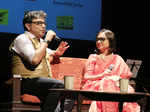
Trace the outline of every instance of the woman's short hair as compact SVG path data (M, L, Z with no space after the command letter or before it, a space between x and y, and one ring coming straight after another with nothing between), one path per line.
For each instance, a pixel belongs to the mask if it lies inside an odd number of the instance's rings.
M102 28L98 34L99 36L99 33L104 33L104 34L108 40L109 42L109 53L112 53L116 51L116 41L114 32L111 31L111 30L103 28L103 30ZM96 38L97 38L97 37L96 36ZM98 50L98 49L97 48L97 50Z

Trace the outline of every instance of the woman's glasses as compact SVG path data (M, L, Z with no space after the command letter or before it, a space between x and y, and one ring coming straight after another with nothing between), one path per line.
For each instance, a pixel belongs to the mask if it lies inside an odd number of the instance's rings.
M102 37L98 37L97 39L96 37L96 41L104 42L107 38Z

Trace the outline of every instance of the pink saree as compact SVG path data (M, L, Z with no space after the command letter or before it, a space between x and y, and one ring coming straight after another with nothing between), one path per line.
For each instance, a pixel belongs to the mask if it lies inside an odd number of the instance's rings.
M100 59L98 55L94 54L91 54L88 59L87 64L86 62L84 76L88 76L101 74L102 73L111 66L113 65L113 69L112 69L111 73L106 74L95 80L89 80L84 77L83 82L82 90L98 91L113 92L118 92L120 91L119 86L119 79L122 78L130 78L132 74L126 63L124 61L119 55L114 55L113 53L113 57L108 59L106 62L104 60ZM118 112L118 102L97 101L92 101L90 107L89 112ZM126 101L123 105L123 112L140 112L140 106L136 103L126 103ZM134 90L129 84L128 91L129 92L134 92Z

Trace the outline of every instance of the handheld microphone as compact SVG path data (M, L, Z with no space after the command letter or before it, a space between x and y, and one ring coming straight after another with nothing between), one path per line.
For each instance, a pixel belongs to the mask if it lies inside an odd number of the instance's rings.
M61 41L61 38L56 35L54 39L59 40L57 41Z
M114 65L112 64L107 68L112 71L112 70L114 67Z
M57 41L61 41L61 38L56 35L55 36L53 39ZM44 36L44 38L45 38L48 31L49 30L47 30Z

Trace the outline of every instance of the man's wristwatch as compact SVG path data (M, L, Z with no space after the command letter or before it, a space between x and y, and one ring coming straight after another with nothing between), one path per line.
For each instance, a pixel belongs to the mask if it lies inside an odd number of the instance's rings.
M46 39L45 38L43 42L46 42L48 45L50 42L52 41L50 41Z

